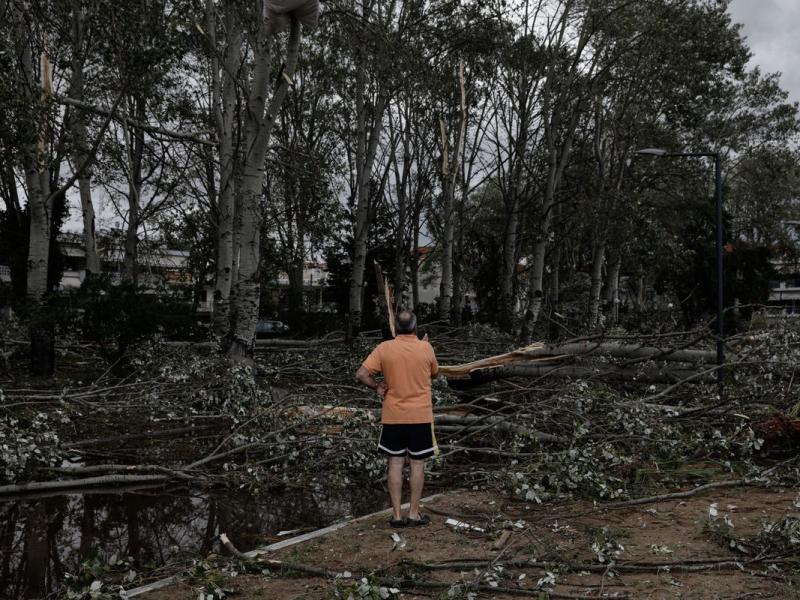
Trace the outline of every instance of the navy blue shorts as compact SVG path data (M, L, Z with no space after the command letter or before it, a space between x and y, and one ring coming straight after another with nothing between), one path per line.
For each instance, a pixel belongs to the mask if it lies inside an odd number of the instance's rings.
M418 460L426 459L439 453L432 423L424 423L420 424L383 424L378 445L378 452L388 456L403 457L407 456L411 459Z

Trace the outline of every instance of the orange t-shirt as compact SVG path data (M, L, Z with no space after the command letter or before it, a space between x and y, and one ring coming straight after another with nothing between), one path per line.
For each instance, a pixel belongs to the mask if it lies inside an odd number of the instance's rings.
M382 372L388 389L384 399L381 422L385 424L406 424L429 423L433 421L431 389L431 378L438 373L438 365L433 348L428 342L419 340L415 334L400 334L395 339L381 342L362 364L373 375Z

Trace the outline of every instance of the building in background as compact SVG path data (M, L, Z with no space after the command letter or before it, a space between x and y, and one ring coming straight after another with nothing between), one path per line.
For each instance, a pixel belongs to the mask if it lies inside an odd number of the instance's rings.
M194 273L189 251L169 248L157 243L140 242L138 249L138 282L141 287L154 293L183 294L187 302L195 303L198 316L203 317L210 316L213 309L213 281L198 281L206 275ZM60 292L78 289L86 279L86 255L82 235L66 233L59 236L59 247L62 255L63 271L59 286ZM310 311L331 309L324 295L328 274L325 263L309 261L305 263L303 279L304 306ZM112 232L98 234L97 243L102 272L114 283L121 283L124 261L124 250L121 239ZM264 282L262 290L265 295L271 295L278 306L289 286L289 277L280 272L273 281ZM11 284L11 272L8 264L3 264L3 257L0 257L0 286Z

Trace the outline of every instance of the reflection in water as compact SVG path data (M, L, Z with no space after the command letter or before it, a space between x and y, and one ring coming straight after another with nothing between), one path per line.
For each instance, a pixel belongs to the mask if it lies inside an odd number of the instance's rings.
M0 598L16 599L41 598L56 590L65 573L76 573L81 562L97 559L103 562L113 555L133 560L134 569L143 570L156 567L173 559L219 551L218 535L225 532L236 547L243 551L269 543L270 537L281 530L323 527L347 515L365 514L384 507L386 496L384 490L360 490L325 494L298 489L256 497L242 493L195 493L185 490L142 490L123 493L80 494L0 503Z

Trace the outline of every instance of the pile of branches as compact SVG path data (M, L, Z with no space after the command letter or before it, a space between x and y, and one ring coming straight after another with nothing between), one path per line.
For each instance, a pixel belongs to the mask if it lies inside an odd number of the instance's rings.
M557 347L538 345L515 351L510 339L481 326L462 329L430 329L431 339L445 369L433 387L436 428L441 454L430 466L435 486L492 485L531 501L569 495L611 501L628 499L681 484L680 463L712 465L710 476L746 477L763 470L762 459L793 452L796 410L792 391L800 334L789 327L730 338L724 388L717 387L713 343L704 330L656 336L610 336L570 341ZM254 368L233 364L216 355L155 342L141 345L131 358L132 374L120 381L108 375L57 390L4 389L0 422L0 494L59 493L66 489L104 485L158 485L171 481L265 489L280 486L323 487L373 485L384 478L385 463L375 452L381 402L371 391L353 383L352 374L379 339L369 337L350 347L340 344L317 344L315 351L258 352Z

